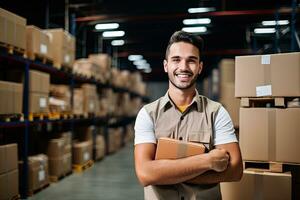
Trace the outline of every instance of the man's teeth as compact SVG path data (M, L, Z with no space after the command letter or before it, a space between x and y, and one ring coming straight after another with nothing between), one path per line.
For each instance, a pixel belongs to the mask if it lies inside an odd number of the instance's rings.
M178 77L185 78L187 78L191 75L185 74L177 74Z

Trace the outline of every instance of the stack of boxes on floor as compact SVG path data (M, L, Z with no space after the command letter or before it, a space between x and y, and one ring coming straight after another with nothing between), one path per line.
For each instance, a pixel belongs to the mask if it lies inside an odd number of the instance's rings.
M224 183L222 186L223 199L227 200L244 199L300 199L299 188L300 184L299 170L296 166L300 163L299 151L300 129L300 104L299 100L300 94L300 52L295 53L290 53L254 56L241 56L236 58L235 95L241 98L240 119L240 145L245 166L244 175L240 183ZM270 169L261 171L248 169L246 164L254 166L258 163L268 163ZM283 167L284 169L273 169L272 165ZM283 171L286 167L289 171ZM280 172L275 174L275 170Z
M19 193L19 178L18 173L19 175L18 166L18 149L17 144L9 144L7 145L0 145L0 195L0 199L12 199L17 197Z
M71 133L67 132L65 134L64 132L60 138L51 139L48 144L47 150L47 154L49 158L49 170L50 180L51 178L55 181L58 177L64 176L71 172L72 168L72 162L71 141Z
M89 161L93 159L93 132L95 127L94 126L90 126L88 127L80 127L76 128L75 133L77 136L78 134L78 140L74 140L73 143L72 147L73 157L73 164L78 165L83 165Z

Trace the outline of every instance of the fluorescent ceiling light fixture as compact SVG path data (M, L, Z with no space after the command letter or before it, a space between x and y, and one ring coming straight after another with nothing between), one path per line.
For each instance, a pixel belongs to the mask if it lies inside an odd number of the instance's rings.
M275 26L276 24L279 25L288 25L289 24L289 20L282 20L276 21L273 20L269 21L262 21L262 25L265 26Z
M189 25L204 24L209 24L211 23L211 19L207 18L201 18L197 19L184 19L183 22L184 25Z
M138 69L146 69L150 68L150 64L148 63L144 63L146 64L136 65L137 70Z
M137 60L132 63L137 66L138 65L143 65L147 63L147 61L143 59L144 60Z
M111 29L115 29L119 28L119 24L117 23L107 23L103 24L96 24L95 27L96 30L104 30Z
M120 46L124 45L125 41L124 43L124 40L113 40L112 42L111 40L111 45L114 46Z
M134 61L143 59L143 56L141 55L129 55L128 58L129 61Z
M123 31L107 31L103 32L102 36L105 37L121 37L125 35L125 32Z
M150 68L146 68L148 69L144 69L143 72L147 73L151 73L152 71L152 69Z
M190 13L201 13L214 11L217 10L213 7L201 7L197 8L189 8L188 11Z
M186 27L181 29L183 30L183 31L191 33L202 33L207 31L207 28L205 27Z
M254 31L254 33L258 34L262 34L275 33L276 32L275 28L255 28Z

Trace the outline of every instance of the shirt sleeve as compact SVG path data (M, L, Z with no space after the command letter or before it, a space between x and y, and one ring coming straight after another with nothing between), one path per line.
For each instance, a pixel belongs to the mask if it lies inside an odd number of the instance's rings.
M139 111L139 112L136 118L134 129L135 129L135 135L134 144L148 143L152 143L156 144L156 139L154 131L154 126L153 122L151 118L144 107Z
M226 144L229 143L238 142L233 124L229 114L226 109L222 106L219 110L216 116L216 118L214 124L214 145Z

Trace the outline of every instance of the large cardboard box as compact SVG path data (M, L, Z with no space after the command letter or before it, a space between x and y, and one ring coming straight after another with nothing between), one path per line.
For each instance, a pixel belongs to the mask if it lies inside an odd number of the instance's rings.
M0 145L0 174L6 173L13 170L18 169L18 148L17 144L13 143L14 144Z
M195 155L202 154L205 152L205 147L204 145L199 143L189 142L179 140L168 138L159 138L158 141L157 145L155 158L156 160L163 159L177 159Z
M247 160L270 161L300 163L300 158L298 153L300 150L298 141L300 140L300 136L299 132L300 128L300 108L289 108L285 109L269 108L240 108L240 145L243 157L243 159Z
M8 11L1 8L0 9L0 31L1 29L0 36L0 42L18 47L24 50L26 49L26 19Z
M236 64L235 75L235 97L247 97L270 96L300 96L300 52L296 52L294 53L287 53L266 55L244 56L237 56L235 66Z
M0 175L0 199L2 200L6 200L13 199L13 197L16 197L19 193L19 182L18 169L16 169L14 170Z
M49 174L50 176L61 177L63 174L64 176L64 163L63 156L59 156L61 157L50 158L49 156Z
M42 93L49 94L50 88L50 75L44 72L42 72L35 70L30 70L29 73L29 91L32 92Z
M104 157L105 156L105 152L106 148L104 136L102 135L97 135L96 140L96 147L95 145L96 153L96 159L100 159Z
M10 82L4 81L0 81L0 114L11 114L22 113L23 95L23 84L19 83Z
M60 138L56 139L51 139L48 144L47 153L48 157L54 158L63 156L65 149L65 139L63 138Z
M220 102L225 108L229 113L231 118L235 128L239 126L239 113L240 103L240 99L234 97L235 86L234 83L224 83L221 85L221 89Z
M83 90L81 89L74 89L73 92L74 92L73 95L73 113L76 114L80 115L84 113L83 106L84 97L83 96Z
M50 49L50 40L49 36L36 26L31 25L26 27L27 46L26 44L27 52L27 56L28 54L29 58L35 58L35 55L37 55L52 59L52 54L51 56L52 51Z
M62 29L48 29L43 31L48 34L50 37L51 54L53 55L53 59L54 65L55 67L59 68L63 65L67 66L71 68L74 62L75 58L75 37L70 34Z
M66 154L63 156L63 173L66 174L72 171L72 154L70 153Z
M219 64L220 74L220 81L221 87L223 84L230 83L234 83L235 81L235 63L234 59L222 59Z
M290 172L284 173L259 172L257 172L248 170L244 170L244 173L241 181L239 182L221 183L221 191L223 200L265 200L290 200L292 197L292 177Z
M30 94L29 92L29 112L32 113L45 113L49 111L49 96L48 94L40 93L31 92Z
M88 161L92 159L92 143L89 141L85 141L87 142L83 142L75 143L73 145L73 150L72 152L73 162L71 163L81 165L86 163Z

